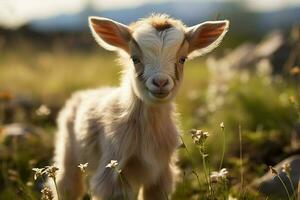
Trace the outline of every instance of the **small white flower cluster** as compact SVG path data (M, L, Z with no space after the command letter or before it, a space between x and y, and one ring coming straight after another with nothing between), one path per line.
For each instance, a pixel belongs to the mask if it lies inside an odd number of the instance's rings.
M78 166L83 174L84 173L85 173L88 166L88 163L84 163L86 164L79 164Z
M44 187L41 191L42 194L41 199L42 200L53 200L54 198L54 196L50 188L48 187Z
M289 174L291 170L291 168L290 163L284 163L281 168L281 172L285 173L289 175ZM271 166L269 166L269 169L270 173L274 175L274 176L278 176L280 172L280 170L278 170L275 168Z
M220 180L224 180L226 179L228 174L228 170L225 168L223 168L219 171L215 171L211 172L210 178L212 182L219 182Z
M43 168L35 168L31 169L35 172L34 176L34 180L36 180L38 177L44 175L42 174L46 174L49 177L55 179L56 175L56 171L59 170L56 166L47 166Z
M291 170L290 163L284 163L282 167L282 172L283 172L287 174L289 174Z
M46 105L42 105L36 110L36 114L39 116L46 116L50 114L51 114L51 112L50 107L49 109Z
M206 140L209 136L209 133L207 132L205 132L201 130L192 129L190 132L192 136L193 142L197 145L203 145Z
M221 122L220 125L221 129L224 130L225 129L224 122Z
M121 171L118 167L119 164L117 160L111 160L110 163L109 162L106 166L106 168L110 168L115 170L119 173L121 173Z

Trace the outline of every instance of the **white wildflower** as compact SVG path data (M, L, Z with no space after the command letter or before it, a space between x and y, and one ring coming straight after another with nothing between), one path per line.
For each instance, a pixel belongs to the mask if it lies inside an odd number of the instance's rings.
M284 163L282 167L282 172L289 174L291 170L290 163Z
M221 129L224 129L225 128L224 123L225 122L221 122L220 125Z
M36 110L36 114L39 116L46 116L50 114L51 112L51 111L46 105L42 105Z
M106 165L106 168L115 168L119 165L118 164L117 160L111 160L109 164Z
M45 169L45 173L46 173L48 177L55 179L56 177L56 171L57 171L60 169L55 166L46 166Z
M210 178L212 182L218 182L219 180L223 180L227 178L228 172L229 171L225 168L223 168L219 171L215 171L211 172Z
M228 200L239 200L237 198L232 196L233 195L229 195Z
M111 160L109 164L106 165L106 168L111 168L115 170L119 173L121 173L121 170L118 168L119 164L117 160Z
M209 136L209 133L207 132L203 132L205 131L199 130L194 129L190 131L193 140L196 145L202 145L206 140Z
M79 164L78 167L80 168L81 172L85 173L86 171L87 166L88 168L88 163L84 163L86 164Z
M44 168L34 168L32 169L35 173L34 174L34 180L35 180L39 177L43 175L44 171Z

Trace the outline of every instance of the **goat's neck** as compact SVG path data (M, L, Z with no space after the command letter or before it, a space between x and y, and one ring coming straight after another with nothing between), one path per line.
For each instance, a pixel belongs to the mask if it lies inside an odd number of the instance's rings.
M150 104L146 103L143 101L135 94L131 80L126 80L124 81L123 81L121 86L123 89L123 91L127 91L122 93L122 106L128 118L134 118L137 120L145 120L158 121L165 122L169 120L172 120L173 108L174 106L172 102L156 104Z
M176 116L173 108L174 106L172 102L161 104L150 105L142 101L136 94L133 87L131 80L127 77L129 81L123 81L121 87L122 92L120 94L121 108L122 117L118 118L129 125L127 126L133 125L136 132L134 131L130 132L137 138L142 137L146 138L146 143L143 143L143 145L147 145L151 144L151 146L159 148L164 148L164 152L169 152L164 155L170 155L170 154L178 144L177 132L176 125Z

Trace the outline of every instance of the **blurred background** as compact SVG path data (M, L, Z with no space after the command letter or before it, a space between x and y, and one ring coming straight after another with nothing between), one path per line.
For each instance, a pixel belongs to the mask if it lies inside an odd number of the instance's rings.
M32 168L50 165L53 152L53 140L56 128L55 120L58 112L72 92L82 89L91 88L107 85L118 85L121 67L115 61L117 57L114 53L105 51L98 46L90 34L87 21L88 16L102 16L127 24L154 13L166 13L172 17L180 19L189 27L207 20L230 19L230 29L221 45L213 53L187 62L185 68L185 79L176 101L180 115L183 139L185 143L184 148L179 149L181 174L178 186L172 199L207 199L205 183L198 183L193 172L197 171L203 177L202 159L188 132L192 129L202 129L211 133L206 144L207 161L212 172L217 170L222 156L223 142L225 142L225 157L222 166L228 169L227 190L216 190L216 199L265 199L265 197L283 199L287 198L285 189L278 179L274 179L267 171L269 165L276 166L279 171L284 163L290 163L291 169L289 180L285 174L281 174L290 194L297 188L300 170L300 125L299 117L300 89L300 0L116 0L0 0L0 173L0 199L40 199L43 179L34 181ZM225 130L219 126L224 121Z

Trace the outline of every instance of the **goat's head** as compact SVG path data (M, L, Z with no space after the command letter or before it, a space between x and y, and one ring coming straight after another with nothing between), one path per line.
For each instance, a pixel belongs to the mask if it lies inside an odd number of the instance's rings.
M178 20L172 19L165 15L153 15L153 16L140 20L129 26L117 22L106 18L92 17L89 18L89 24L93 34L99 44L106 49L114 51L119 51L126 52L127 58L132 60L132 64L131 68L134 76L132 78L134 91L139 98L149 103L169 102L176 94L183 77L183 66L186 59L207 53L218 46L228 29L230 23L226 20L220 21L209 21L190 27L186 27Z

